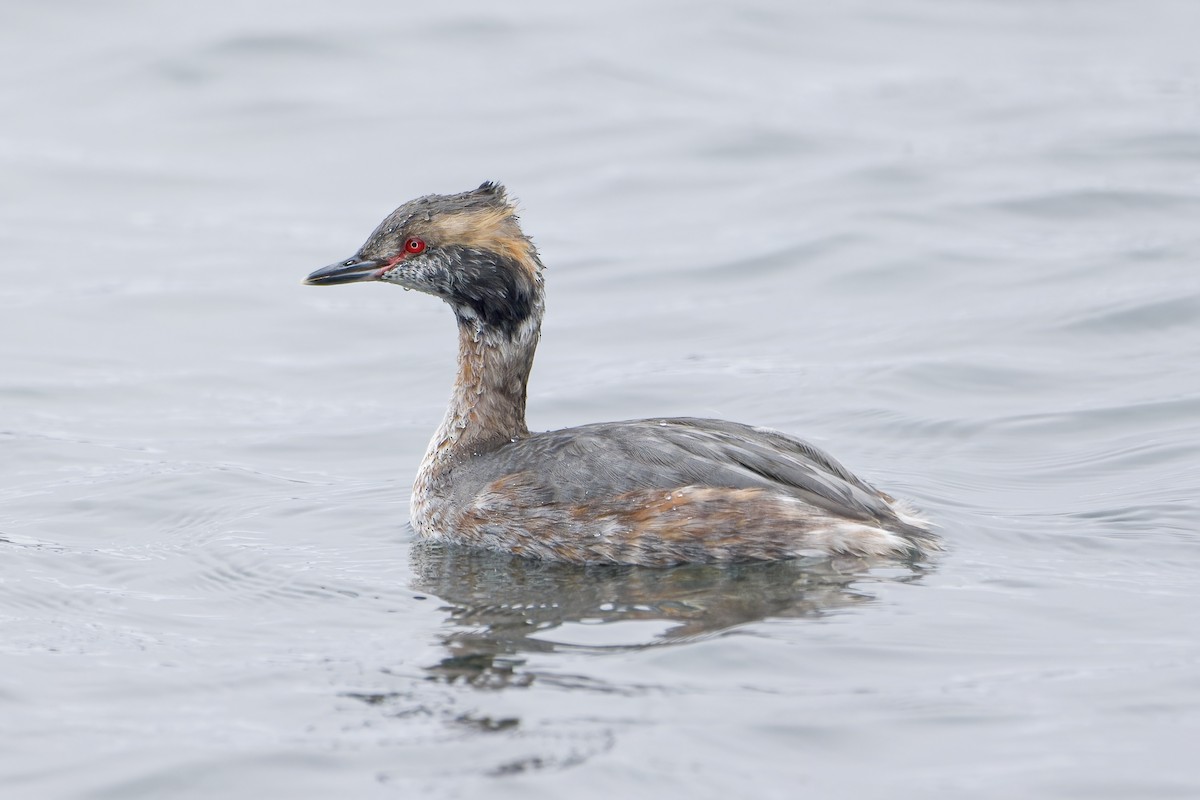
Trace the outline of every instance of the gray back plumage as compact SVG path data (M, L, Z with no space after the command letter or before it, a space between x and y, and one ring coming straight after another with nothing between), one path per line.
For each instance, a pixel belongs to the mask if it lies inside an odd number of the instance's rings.
M830 456L808 443L779 432L721 420L674 418L601 423L535 434L486 453L455 468L451 501L454 506L465 505L491 482L519 473L535 480L542 503L573 505L638 490L655 489L666 491L686 486L768 490L794 497L839 517L866 522L885 522L892 527L904 526L881 493L849 472Z

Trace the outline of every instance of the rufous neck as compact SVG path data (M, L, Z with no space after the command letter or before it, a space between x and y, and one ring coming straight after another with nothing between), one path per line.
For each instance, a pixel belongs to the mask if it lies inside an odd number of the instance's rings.
M458 370L450 404L442 424L430 445L430 455L440 452L444 457L471 456L490 451L507 442L528 436L525 414L527 384L539 335L541 315L535 315L510 335L484 326L474 320L459 318Z

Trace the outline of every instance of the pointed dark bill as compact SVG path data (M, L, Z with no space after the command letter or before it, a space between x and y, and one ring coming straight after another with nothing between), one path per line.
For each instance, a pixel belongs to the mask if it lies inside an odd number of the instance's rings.
M376 260L359 260L352 258L344 262L335 264L316 270L309 275L304 282L308 285L333 285L345 283L378 280L389 266L384 262Z

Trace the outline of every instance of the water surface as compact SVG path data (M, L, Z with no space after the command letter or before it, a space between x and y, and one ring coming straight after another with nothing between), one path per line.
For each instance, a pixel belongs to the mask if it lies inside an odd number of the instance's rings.
M0 199L0 788L17 798L766 796L1187 797L1200 794L1194 744L1200 731L1200 378L1200 101L1199 8L1189 3L896 2L554 5L220 4L202 9L114 0L2 11ZM406 523L409 482L450 390L453 319L441 303L383 286L301 287L308 271L350 255L387 211L420 193L464 191L487 178L506 182L547 262L548 314L528 403L533 428L656 415L717 416L801 433L939 522L950 550L931 564L787 564L666 570L562 567L421 545Z

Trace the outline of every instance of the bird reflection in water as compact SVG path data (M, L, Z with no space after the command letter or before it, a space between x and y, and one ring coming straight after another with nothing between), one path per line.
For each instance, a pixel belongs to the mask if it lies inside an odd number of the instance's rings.
M852 558L799 560L727 565L686 565L670 569L607 565L583 566L526 559L506 554L420 540L412 548L411 561L415 575L412 589L442 599L453 629L443 640L449 654L427 670L435 679L487 688L521 687L535 681L577 683L581 680L540 673L526 667L528 655L563 651L613 653L679 644L715 635L768 618L813 618L873 601L871 584L918 581L929 569L923 562ZM584 629L597 635L578 636Z

